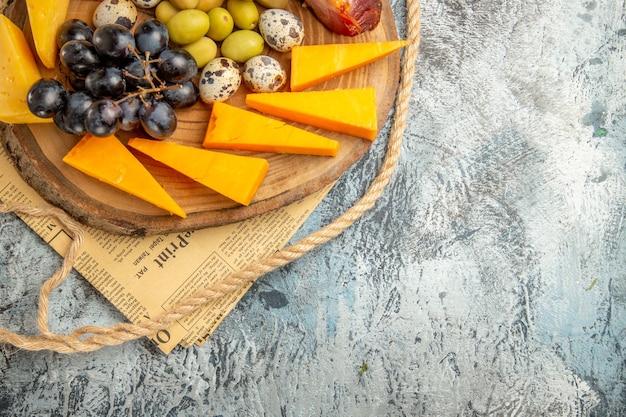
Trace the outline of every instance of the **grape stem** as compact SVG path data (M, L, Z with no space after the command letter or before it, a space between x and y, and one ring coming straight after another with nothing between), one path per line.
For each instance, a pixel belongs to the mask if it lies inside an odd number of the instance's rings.
M136 48L133 48L131 44L127 45L132 51L135 56L142 64L144 76L142 77L137 77L131 74L130 75L134 78L139 80L143 79L147 80L150 84L152 88L156 88L154 81L155 78L162 87L165 83L157 77L156 73L149 70L148 66L153 63L157 63L161 61L160 59L150 59L150 51L146 51L145 59L141 57Z
M138 51L129 44L128 46L132 51L136 57L142 64L144 74L141 78L125 70L123 71L125 76L139 80L147 80L152 88L145 88L138 85L138 91L132 93L128 93L122 98L114 102L118 105L128 99L139 96L140 99L145 106L147 104L143 97L145 94L160 93L164 91L171 90L178 88L182 88L182 84L176 84L169 86L165 86L166 83L159 79L156 73L148 68L149 64L161 62L161 59L150 59L150 53L148 50L144 59L138 52ZM155 79L159 83L159 87L155 83Z
M181 84L175 84L175 85L155 87L153 88L148 88L138 87L138 91L132 93L128 93L122 98L116 101L115 100L115 104L119 104L123 102L128 99L139 96L142 101L146 104L143 98L144 95L154 93L159 93L164 91L171 90L179 88L183 88Z

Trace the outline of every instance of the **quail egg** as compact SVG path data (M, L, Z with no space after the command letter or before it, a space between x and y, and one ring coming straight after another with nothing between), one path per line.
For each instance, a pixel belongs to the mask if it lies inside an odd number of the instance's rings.
M137 7L139 7L147 9L155 7L162 1L160 0L133 0L133 1Z
M245 84L250 90L256 93L264 93L277 92L286 84L287 78L286 72L275 58L265 55L258 55L251 58L245 62L242 73L242 77Z
M93 15L93 23L96 28L108 24L121 24L129 29L136 23L138 16L138 12L135 3L131 0L103 0L96 8Z
M209 61L203 69L198 84L200 97L203 102L210 104L216 102L222 102L227 100L234 95L240 86L242 77L239 64L230 58L223 57L219 57Z
M261 13L258 23L258 29L268 45L273 49L280 52L288 52L295 46L300 45L303 41L305 35L303 23L295 14L283 9L274 8L267 9Z

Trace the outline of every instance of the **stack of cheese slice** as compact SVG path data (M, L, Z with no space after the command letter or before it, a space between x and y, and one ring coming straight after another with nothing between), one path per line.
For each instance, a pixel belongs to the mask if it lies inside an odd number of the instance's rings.
M164 164L190 178L243 205L250 205L270 166L265 159L211 151L207 149L222 149L316 155L334 157L339 151L339 142L287 124L274 118L219 102L214 104L202 145L208 150L171 143L139 138L129 139L128 146ZM291 92L247 94L246 101L247 106L262 113L295 122L374 141L378 132L376 93L374 87L352 88L315 91L299 91L355 69L388 55L406 45L405 40L356 44L324 45L299 47L293 51ZM121 142L116 137L98 138L87 135L69 152L64 161L87 174L97 178L179 216L186 217L183 211Z
M262 93L250 94L246 95L246 104L250 107L264 113L284 119L328 130L342 133L374 141L378 132L376 94L374 87L357 88L314 91L292 92Z
M204 147L210 149L224 149L265 152L300 154L323 156L336 156L339 149L339 142L290 125L278 120L220 102L214 103L203 143Z
M169 142L161 142L150 139L134 138L127 141L129 146L162 163L203 185L245 206L250 204L258 188L264 179L269 167L267 160L261 158L237 155L186 146Z
M403 39L394 41L339 44L309 45L298 46L293 48L291 57L290 92L247 94L245 103L250 107L266 114L284 119L370 140L374 140L378 132L378 122L376 92L374 87L353 88L313 91L301 91L362 67L389 55L408 45Z
M134 155L114 136L98 137L87 134L68 152L63 161L69 165L92 177L155 205L173 214L185 218L186 214L183 210L163 188Z

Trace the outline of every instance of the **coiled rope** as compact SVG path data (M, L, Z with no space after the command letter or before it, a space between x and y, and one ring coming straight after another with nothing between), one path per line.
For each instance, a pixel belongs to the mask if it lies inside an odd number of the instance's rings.
M399 157L406 124L420 39L420 0L407 0L407 46L403 52L399 86L394 118L385 156L379 172L361 199L331 223L274 254L230 275L220 282L199 290L176 304L167 312L160 316L136 324L120 323L107 327L83 326L66 335L51 332L49 326L49 298L52 291L66 279L72 268L84 240L84 232L81 226L63 211L54 207L38 207L12 203L0 203L0 212L11 212L39 217L46 216L56 217L72 235L73 240L58 271L42 285L38 301L38 314L37 323L40 334L30 335L21 335L0 327L0 343L13 345L19 348L32 351L47 350L64 353L91 352L106 346L114 346L146 336L151 336L169 327L178 320L201 308L211 301L227 295L256 280L267 273L298 259L312 250L339 235L372 208L383 192L392 177Z

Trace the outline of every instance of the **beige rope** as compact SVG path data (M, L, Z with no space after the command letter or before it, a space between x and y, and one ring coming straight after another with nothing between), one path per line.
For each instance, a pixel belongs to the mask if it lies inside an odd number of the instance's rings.
M250 283L267 273L298 259L312 250L342 233L375 204L391 179L399 157L406 125L415 67L419 49L420 33L420 0L407 0L407 36L408 44L403 53L400 84L394 119L385 157L376 177L362 198L331 223L294 244L231 275L218 283L199 290L173 306L169 311L161 316L137 324L121 323L108 327L86 326L77 329L68 335L54 334L49 329L48 302L50 294L68 275L84 239L84 233L80 225L60 210L52 207L37 207L8 203L0 204L0 212L13 212L36 216L54 216L64 224L72 235L73 240L61 266L57 272L42 285L38 303L38 328L42 334L24 336L0 327L0 343L8 343L25 350L50 350L63 353L85 352L97 350L104 346L111 346L154 334L169 327L178 320L204 306L209 302L233 292Z

